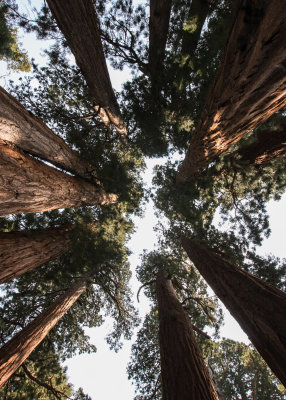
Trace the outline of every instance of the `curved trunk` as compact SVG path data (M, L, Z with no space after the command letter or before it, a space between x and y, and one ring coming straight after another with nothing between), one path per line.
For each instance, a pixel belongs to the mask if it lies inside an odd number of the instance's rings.
M286 353L286 326L285 322L286 308L286 293L233 265L228 262L217 253L190 239L183 238L182 241L183 246L188 255L207 282L247 334L252 342L274 373L281 381L284 386L286 385L286 371L285 367Z
M6 343L2 347L0 350L0 387L3 386L10 377L21 365L28 357L31 353L41 342L49 332L69 309L86 289L86 283L83 281L79 281L73 285L53 303L48 307L31 322Z
M285 77L286 65L286 54L285 33L286 25L284 0L271 0L259 1L242 0L228 40L224 56L218 71L212 88L208 96L205 107L192 139L184 161L179 169L177 177L177 182L186 182L205 168L217 157L238 141L247 133L260 125L275 112L286 104L286 81Z
M195 337L189 318L179 301L173 288L171 280L165 271L161 269L157 274L156 287L159 315L159 336L161 363L161 370L163 390L163 400L219 400L209 374L208 370L204 362L198 346Z
M104 123L108 126L113 125L119 133L125 135L126 133L124 122L120 114L119 108L111 83L101 41L99 23L93 2L92 0L46 0L55 18L60 29L65 37L79 67L85 79L92 97L94 107Z
M50 129L38 118L24 108L21 103L0 87L0 139L9 141L28 153L34 155L78 176L92 181L99 184L94 167L90 164L80 158L79 155L66 144L63 139L58 136Z
M286 125L281 130L275 131L262 131L258 134L256 142L238 151L241 156L241 160L249 165L264 165L281 158L284 158L286 155Z
M149 66L151 78L152 89L156 94L160 87L160 83L159 81L162 71L168 32L171 9L172 4L172 0L150 0L150 7L149 30Z
M14 145L9 142L0 139L0 215L15 214L24 212L28 213L45 211L60 208L77 207L85 205L100 205L114 203L117 197L112 194L106 194L102 187L92 184L80 179L61 172L25 154Z
M72 243L72 225L60 227L27 231L13 231L5 233L0 233L0 284L19 276L49 261L70 250Z

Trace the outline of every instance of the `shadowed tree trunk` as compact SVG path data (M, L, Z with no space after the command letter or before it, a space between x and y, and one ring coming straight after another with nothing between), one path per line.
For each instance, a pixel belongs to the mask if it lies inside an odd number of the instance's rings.
M13 231L5 233L0 233L0 284L19 276L49 261L70 250L72 242L72 233L73 225L60 227L27 231Z
M226 261L222 256L215 252L190 239L182 238L182 244L189 257L202 275L233 316L239 323L261 355L277 377L279 378L284 386L286 385L286 371L285 367L286 353L286 326L285 322L286 308L286 293L233 265Z
M153 92L157 93L160 87L160 83L159 80L162 73L163 63L165 54L165 50L168 32L172 0L150 0L150 8L149 31L149 66L151 79L151 83Z
M81 177L92 181L99 184L94 167L79 157L79 155L66 144L63 139L58 136L50 129L38 118L28 111L13 97L0 87L0 138L4 140L10 141L29 154L39 157L63 169Z
M162 268L157 274L156 287L159 315L159 336L161 363L161 369L163 392L163 400L219 400L209 374L208 369L204 363L203 359L196 341L194 333L188 316L184 310L177 297L170 278Z
M230 34L222 62L216 75L213 86L208 96L205 107L190 143L185 159L179 169L177 177L177 182L185 182L205 168L217 157L242 138L244 134L259 126L276 111L286 104L286 51L285 33L286 25L284 0L270 0L260 1L242 0L232 28Z
M126 135L126 129L122 118L120 114L119 108L111 83L101 41L99 23L95 8L92 0L46 0L55 18L60 29L64 35L80 69L85 79L92 97L94 107L105 125L110 126L112 123L120 135Z
M76 207L86 205L102 205L116 202L117 196L113 194L108 194L103 190L101 186L96 187L95 185L80 179L61 172L27 155L11 143L0 139L0 215L23 213L38 212L60 208Z
M274 131L262 131L258 134L256 142L239 150L239 154L241 155L241 160L249 165L264 165L271 162L286 156L286 124L280 130Z
M81 294L86 290L86 282L81 280L73 285L53 303L48 307L31 322L6 343L2 347L0 350L0 387L4 385L11 375L16 371L32 352L41 342L49 332L76 301Z
M184 28L182 33L182 37L181 60L180 67L178 79L178 85L180 89L184 89L183 88L184 75L189 72L191 68L189 64L194 58L194 53L197 47L201 34L201 32L207 16L210 10L210 0L192 0L191 4Z

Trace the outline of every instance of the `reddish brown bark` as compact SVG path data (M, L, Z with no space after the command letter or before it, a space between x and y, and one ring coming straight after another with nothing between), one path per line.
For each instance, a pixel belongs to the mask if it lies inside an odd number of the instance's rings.
M172 0L150 0L150 8L149 31L149 66L151 77L151 81L153 89L161 85L158 81L162 73L163 62L165 54L165 50L169 25L170 15L171 10Z
M103 50L100 34L99 23L93 2L92 0L46 0L56 20L58 25L68 42L70 48L75 57L76 62L80 69L87 83L93 102L94 106L102 120L108 126L113 125L120 134L126 134L126 129L122 118L120 114L119 108L111 83Z
M86 283L83 281L79 281L73 285L53 303L48 307L31 322L10 340L1 347L0 352L0 387L3 386L10 377L21 365L36 347L38 346L48 333L56 324L75 302L78 298L86 289Z
M25 212L37 212L61 208L76 207L86 205L93 205L98 204L102 205L112 203L116 201L116 195L105 193L101 186L96 187L95 185L80 179L61 172L25 154L14 145L9 142L0 140L0 215L15 214Z
M4 233L0 233L0 284L19 276L49 261L70 250L72 242L72 225L55 228L51 228L39 230L23 231L15 231Z
M188 316L179 301L174 290L171 280L163 269L157 273L156 287L159 315L159 336L161 363L161 369L163 393L163 400L218 400L217 395L196 341L192 326Z
M285 322L286 308L286 293L233 265L228 262L220 255L214 251L205 247L190 239L183 238L182 241L183 246L188 255L207 282L247 334L252 342L274 373L281 381L284 386L286 385L286 371L285 367L286 353L286 326Z
M286 104L286 51L285 33L286 25L284 0L270 0L260 1L242 0L234 23L230 33L224 56L210 92L207 99L205 107L190 143L186 156L179 170L177 177L178 182L185 182L204 169L217 157L242 138L244 134L259 126L276 111Z
M79 155L66 144L63 139L58 136L50 129L38 118L28 111L13 97L2 88L0 86L0 138L9 141L28 153L41 158L63 169L81 177L92 181L99 184L94 167L79 157Z
M264 165L276 160L282 158L286 156L286 125L281 130L273 131L262 131L258 134L257 139L254 143L246 147L242 148L239 152L241 156L241 160L249 165Z

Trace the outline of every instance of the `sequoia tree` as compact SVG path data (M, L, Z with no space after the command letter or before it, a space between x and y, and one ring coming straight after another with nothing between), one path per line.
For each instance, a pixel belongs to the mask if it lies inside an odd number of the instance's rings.
M60 208L99 204L109 204L116 201L116 196L112 194L106 194L101 186L96 186L79 178L74 177L59 171L27 155L10 142L6 141L0 139L0 162L1 180L0 207L0 214L2 215L25 212L36 212Z
M37 267L66 252L71 248L72 240L71 234L72 226L62 226L55 228L49 228L44 230L14 231L0 233L0 283L7 281L19 276L28 271Z
M186 156L179 170L177 178L178 182L185 182L205 168L218 156L243 137L246 133L259 126L276 111L286 104L285 87L285 46L284 33L286 24L284 16L284 0L265 1L260 3L242 0L229 36L223 59L217 73L200 119L190 143Z
M203 359L210 337L204 332L205 326L214 326L217 333L221 320L221 312L216 301L207 294L205 284L187 258L181 253L182 258L164 252L153 251L142 255L142 264L137 268L138 278L143 283L144 291L152 303L151 312L146 316L143 326L138 333L137 339L132 348L131 361L128 366L128 376L134 380L138 394L138 398L146 400L151 398L155 400L163 399L212 399L217 398L205 365Z
M48 4L56 20L59 27L67 40L68 44L85 79L89 88L93 103L95 109L102 120L107 126L114 125L119 134L126 135L126 130L111 83L103 50L100 34L100 29L98 17L92 0L69 0L64 2L57 0L47 0Z
M17 370L30 354L45 337L49 332L76 301L81 294L86 290L86 283L84 280L80 280L73 284L64 294L60 296L47 308L19 332L10 340L1 347L0 352L0 386L2 386L16 370Z
M162 70L168 31L169 25L170 14L171 12L172 0L150 0L150 7L149 30L149 64L152 87L153 91L160 87L160 82L161 70Z
M161 361L161 368L163 392L163 400L219 400L199 349L190 320L179 301L172 285L172 282L166 271L160 269L157 274L156 287L159 317L159 337Z
M286 382L285 360L286 354L286 330L285 321L280 317L286 313L286 293L235 266L226 261L224 254L219 253L204 246L190 239L182 238L182 244L189 257L219 298L229 310L231 314L235 317L254 345L275 374L285 386Z
M78 154L67 145L63 139L58 136L46 125L38 118L24 108L21 103L8 93L4 89L0 87L0 138L11 142L29 154L36 156L55 165L60 168L86 179L87 179L99 184L94 167L84 160L80 158Z

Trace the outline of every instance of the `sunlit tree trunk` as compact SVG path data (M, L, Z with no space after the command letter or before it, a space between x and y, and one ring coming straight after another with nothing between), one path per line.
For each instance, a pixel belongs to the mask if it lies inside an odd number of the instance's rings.
M11 214L37 212L61 208L76 207L86 205L100 205L112 203L116 201L116 196L112 194L106 194L101 186L96 186L79 178L74 177L59 171L27 155L11 143L0 139L0 215Z
M94 106L102 120L107 126L114 125L117 131L121 134L126 134L126 130L111 83L101 41L99 23L94 4L92 0L46 0L56 20L58 25L68 42L68 44L75 57L77 65L79 66L88 86L93 102Z
M231 264L227 261L219 254L190 239L183 238L182 241L183 246L188 255L204 278L240 325L266 362L275 374L281 381L284 386L286 386L286 371L285 367L286 353L286 326L285 322L286 308L286 293L256 277Z
M205 168L217 157L243 137L246 133L259 126L276 111L286 104L286 54L285 35L286 25L284 0L272 0L258 1L242 0L231 31L223 58L212 87L207 99L205 107L190 143L186 156L179 170L177 178L177 182L186 182Z
M0 350L0 387L3 386L10 377L21 365L31 353L41 342L49 332L76 301L81 294L86 290L86 283L83 281L79 281L73 285L53 303L48 307L31 322L6 343L2 347Z
M163 400L219 400L209 374L208 369L204 363L203 359L196 341L193 329L188 316L184 310L177 297L170 278L162 268L157 274L156 287L159 315L159 336L161 363L161 369L163 392Z
M160 82L159 82L162 71L168 32L172 0L150 0L150 8L149 31L149 67L150 71L152 88L153 92L157 92L160 87Z
M239 153L241 156L241 160L249 165L264 165L276 160L286 157L286 125L281 130L273 131L268 131L268 130L259 132L257 139L254 143L241 149Z
M63 139L58 136L50 129L38 118L28 111L13 97L2 88L0 86L0 139L9 141L28 153L50 162L60 168L86 179L87 179L99 184L94 167L79 157L79 155L66 144Z
M41 265L49 261L70 250L72 242L72 225L60 227L27 231L13 231L4 233L0 233L0 283L10 280L23 274L28 271L32 270Z

